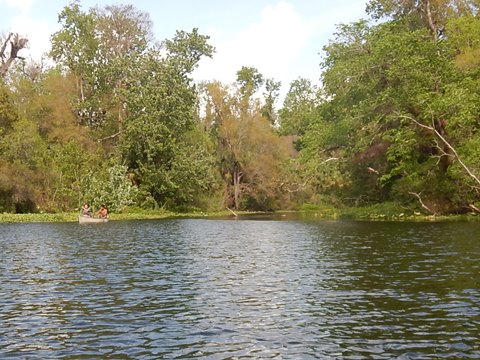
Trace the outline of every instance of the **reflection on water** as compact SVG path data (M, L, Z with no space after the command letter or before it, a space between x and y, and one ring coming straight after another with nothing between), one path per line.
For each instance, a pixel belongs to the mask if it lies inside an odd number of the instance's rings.
M480 358L480 224L462 223L315 222L309 221L183 219L179 220L110 222L105 224L0 224L0 358L140 358L144 359L173 358L283 358L299 359L320 358L371 359Z

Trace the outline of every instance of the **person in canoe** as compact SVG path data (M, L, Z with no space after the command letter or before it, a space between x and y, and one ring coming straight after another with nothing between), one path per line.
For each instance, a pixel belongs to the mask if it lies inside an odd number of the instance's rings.
M102 204L100 207L99 211L97 213L98 218L104 219L108 219L108 208L104 205Z
M91 208L89 204L85 202L82 206L81 215L87 217L92 217L92 213Z

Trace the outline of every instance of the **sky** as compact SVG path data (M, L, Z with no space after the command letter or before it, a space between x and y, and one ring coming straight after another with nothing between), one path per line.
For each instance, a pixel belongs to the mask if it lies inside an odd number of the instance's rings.
M366 0L174 0L80 0L81 10L86 11L92 7L120 4L132 4L136 8L149 14L153 23L154 37L159 41L172 38L177 30L183 30L188 32L197 27L200 34L210 36L210 43L217 50L212 59L204 58L193 75L196 81L209 80L217 80L226 83L235 82L237 71L243 66L255 67L266 78L271 78L282 83L281 98L287 92L291 81L301 77L309 79L315 84L319 82L322 48L331 40L338 24L352 22L366 17L365 10ZM70 4L70 0L0 0L0 34L16 32L29 38L29 48L21 51L20 55L38 61L50 47L49 41L51 34L59 30L58 15L64 7Z

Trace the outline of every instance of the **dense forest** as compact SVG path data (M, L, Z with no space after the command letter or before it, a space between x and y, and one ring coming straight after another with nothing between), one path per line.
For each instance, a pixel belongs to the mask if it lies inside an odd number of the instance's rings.
M317 44L323 55L319 59L320 87L301 77L291 83L283 104L277 108L280 82L263 76L256 68L247 66L238 69L236 83L195 83L191 75L203 57L215 57L215 47L198 30L178 31L172 39L155 40L149 15L128 4L83 10L79 2L70 3L59 15L60 30L52 35L49 60L37 63L20 58L28 41L17 34L5 34L0 45L0 212L52 212L77 210L83 201L107 204L112 211L124 211L126 207L146 209L201 209L208 212L227 208L251 210L297 209L308 206L362 207L390 203L408 211L438 214L480 212L480 0L370 0L367 4L368 19L340 25L328 44Z

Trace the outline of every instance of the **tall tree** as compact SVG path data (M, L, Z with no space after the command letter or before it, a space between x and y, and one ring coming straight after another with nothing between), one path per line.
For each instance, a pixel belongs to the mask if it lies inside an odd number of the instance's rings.
M189 135L195 129L196 109L196 90L190 76L202 56L211 56L213 49L207 42L209 37L200 35L195 28L192 33L178 32L174 38L166 42L166 56L159 50L153 49L137 60L136 67L129 67L128 82L123 90L129 111L125 119L124 133L121 140L122 160L136 173L136 180L142 190L150 194L159 205L179 205L187 203L192 200L192 194L199 189L205 189L209 175L205 171L209 166L210 159L205 144L199 139L195 140ZM198 161L196 166L192 166L192 161Z
M262 115L269 120L272 125L278 125L278 118L277 113L275 108L275 104L279 98L279 94L281 86L281 82L278 82L273 79L266 79L265 84L265 90L263 94L264 100L264 104L262 108Z
M240 70L237 71L237 82L240 87L240 91L243 96L250 97L263 85L265 80L263 76L256 68L252 67L243 66Z
M103 63L95 58L98 52L99 42L95 34L95 20L94 16L83 12L78 2L73 2L72 4L64 8L59 15L59 21L62 25L62 29L52 35L51 41L52 47L49 55L53 60L67 69L75 76L76 84L78 93L76 101L73 105L81 122L87 125L92 126L101 122L103 117L98 108L98 104L92 99L95 95L94 86L97 76L97 64Z
M225 184L225 206L237 209L245 208L261 210L272 210L280 207L279 201L283 199L284 191L282 184L285 180L284 173L284 166L291 152L291 144L288 139L282 138L277 135L269 119L263 116L263 105L257 102L251 102L246 99L242 86L244 82L240 82L240 88L232 88L214 81L205 87L206 104L204 124L209 124L215 129L212 133L217 142L219 167ZM248 108L244 107L249 104Z
M265 81L264 76L254 67L250 67L242 66L242 68L237 71L237 84L239 87L239 91L242 96L242 101L239 105L241 111L246 113L248 109L252 107L251 101L255 102L254 94L262 87Z
M87 12L83 12L78 3L73 3L63 9L58 19L62 24L62 29L52 36L52 49L50 54L54 60L66 67L73 73L77 80L78 98L76 106L79 119L82 123L102 130L98 136L104 140L111 140L119 136L122 132L127 103L123 97L122 89L127 81L128 67L134 66L137 58L142 56L152 41L152 24L148 14L137 10L132 5L120 5L92 8Z
M285 98L283 106L279 113L280 130L282 134L300 136L304 134L310 125L314 123L316 119L320 116L318 108L322 101L320 89L312 84L311 80L304 78L299 78L291 82L289 90Z

